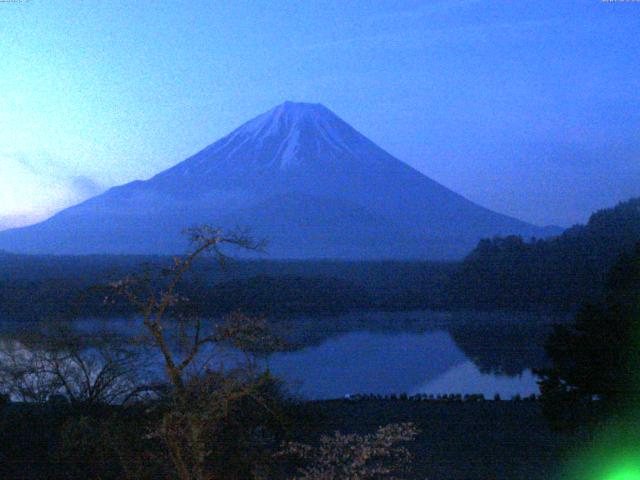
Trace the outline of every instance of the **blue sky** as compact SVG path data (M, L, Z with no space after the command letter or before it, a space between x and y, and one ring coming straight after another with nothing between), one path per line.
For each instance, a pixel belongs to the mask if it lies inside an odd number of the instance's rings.
M32 0L0 6L0 226L33 221L109 186L152 175L182 160L250 118L285 100L320 102L403 161L480 204L536 223L568 225L585 220L590 212L640 193L640 3L583 0L515 1L511 0L335 1L165 1Z

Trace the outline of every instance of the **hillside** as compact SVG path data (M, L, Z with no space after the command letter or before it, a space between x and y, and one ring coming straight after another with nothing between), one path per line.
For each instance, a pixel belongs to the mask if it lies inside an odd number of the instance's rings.
M572 227L559 236L548 240L540 239L527 242L520 237L512 236L483 240L464 261L459 269L453 276L448 288L449 294L448 302L451 306L473 308L528 309L543 306L561 310L572 310L587 302L598 302L602 296L607 274L619 256L628 252L640 241L640 198L635 198L608 209L604 209L594 213L586 224Z

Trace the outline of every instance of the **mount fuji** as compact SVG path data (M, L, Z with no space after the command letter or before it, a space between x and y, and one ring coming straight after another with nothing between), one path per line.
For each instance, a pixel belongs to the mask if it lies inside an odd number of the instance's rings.
M286 102L253 119L191 157L145 181L137 181L113 188L80 204L66 209L39 224L0 232L0 249L20 253L75 254L171 254L184 252L187 246L182 229L204 223L225 228L248 227L256 238L264 238L268 241L267 253L273 258L400 259L456 259L468 253L481 238L509 234L543 237L559 233L556 229L537 227L479 206L434 181L387 153L322 105Z

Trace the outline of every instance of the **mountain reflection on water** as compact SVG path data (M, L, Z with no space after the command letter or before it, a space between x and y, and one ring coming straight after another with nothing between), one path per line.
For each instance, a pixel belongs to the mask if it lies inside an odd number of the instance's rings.
M354 313L333 317L310 317L273 321L273 330L292 347L287 351L275 353L263 360L274 374L284 379L292 393L308 399L336 398L355 393L386 395L404 393L412 394L479 393L492 397L496 393L506 398L519 394L524 396L539 391L531 370L544 365L543 342L553 323L561 319L531 314L446 313L422 311L418 312L380 312ZM76 332L90 336L98 335L136 336L143 332L140 320L84 320L74 321L71 325ZM33 330L36 326L4 321L0 323L6 336L19 338L20 331ZM158 376L162 371L160 358L150 353L150 364L155 364ZM225 362L232 363L234 355L230 353ZM211 352L205 352L203 357L210 356Z

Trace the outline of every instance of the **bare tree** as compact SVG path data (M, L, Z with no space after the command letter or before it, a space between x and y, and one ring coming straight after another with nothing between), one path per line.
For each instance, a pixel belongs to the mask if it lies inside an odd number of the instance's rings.
M139 370L138 353L121 339L103 335L81 335L62 325L49 324L36 332L31 332L3 339L0 345L0 389L11 397L23 401L43 402L55 395L62 395L73 404L119 403L125 400L135 389Z
M140 276L130 276L110 285L116 294L122 296L138 309L147 338L156 353L161 357L168 382L163 394L149 403L116 410L107 422L82 416L67 425L64 436L69 446L67 453L83 448L118 464L124 478L140 478L154 472L164 477L185 480L210 480L236 478L269 478L269 468L282 444L276 424L282 425L284 416L278 382L256 361L256 356L284 347L271 334L265 319L250 317L237 312L227 316L225 322L207 325L199 315L183 319L190 328L179 328L179 346L172 335L176 332L175 307L189 300L180 295L180 284L200 256L211 254L224 266L228 258L221 249L226 246L249 250L261 250L264 246L244 233L226 234L209 226L188 230L194 246L190 255L174 258L172 265L155 276L148 269ZM83 338L61 331L56 336L36 337L5 345L0 373L12 385L10 393L23 399L41 401L60 393L74 403L122 403L149 386L133 379L140 366L133 354L140 346L137 338L119 346L108 338ZM305 462L295 478L307 480L395 478L409 463L410 453L399 444L414 439L418 431L410 424L382 426L375 434L324 436L318 447L289 442L283 452ZM223 363L222 344L244 354L227 369ZM129 418L142 415L143 424L136 428ZM105 448L94 449L98 438ZM137 449L131 449L131 442L142 445Z
M266 393L275 382L269 374L257 368L252 356L254 352L266 352L277 348L280 344L269 334L265 319L249 317L238 313L228 316L226 323L206 328L200 315L190 319L190 329L183 331L180 352L174 350L166 323L172 308L187 300L178 293L180 283L199 257L211 253L224 268L228 258L221 249L225 247L233 247L253 251L262 251L264 243L255 241L245 232L226 234L221 230L205 226L187 230L194 247L192 252L184 257L174 257L172 266L163 270L161 279L157 281L147 274L140 277L128 277L112 284L113 289L137 308L153 344L161 353L166 373L171 386L170 405L163 416L161 423L152 434L162 439L177 475L181 479L211 480L217 477L219 469L214 460L221 444L219 440L222 431L234 422L237 410L250 404L269 413L276 412ZM227 344L245 353L246 362L230 371L224 371L214 357L205 362L205 371L198 376L189 376L187 372L207 346ZM250 425L253 430L260 425Z
M202 320L199 316L194 319L193 330L189 340L190 345L181 359L173 351L164 325L168 311L179 303L187 300L177 293L178 286L198 258L208 254L213 254L223 268L229 258L221 248L229 246L252 251L263 251L264 242L256 242L244 231L234 232L226 234L220 229L216 229L209 226L203 226L186 230L194 247L193 251L184 257L174 257L172 266L163 270L162 275L165 281L160 287L147 273L141 277L130 276L112 284L111 287L119 294L124 296L141 314L144 325L151 336L154 344L162 354L164 365L168 378L179 396L185 389L185 372L205 345L215 343L221 340L217 333L203 334Z

